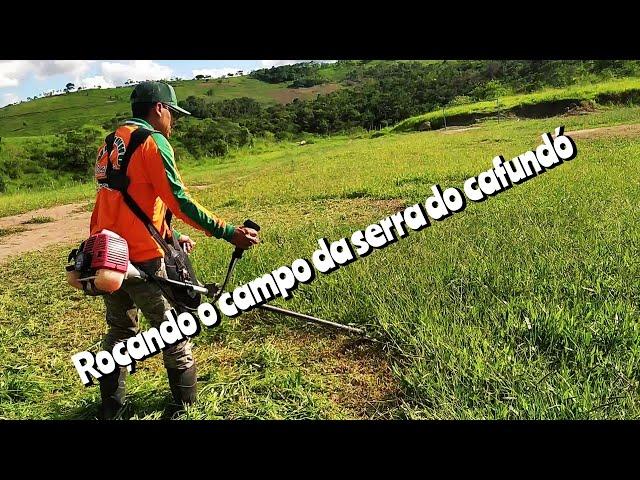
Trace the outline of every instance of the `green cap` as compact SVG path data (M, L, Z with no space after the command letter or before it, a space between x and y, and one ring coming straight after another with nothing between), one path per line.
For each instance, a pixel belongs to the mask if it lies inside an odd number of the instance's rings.
M131 104L140 103L151 103L160 102L167 105L172 110L183 114L192 115L187 111L178 106L176 94L172 86L164 82L152 81L148 81L137 84L130 97Z

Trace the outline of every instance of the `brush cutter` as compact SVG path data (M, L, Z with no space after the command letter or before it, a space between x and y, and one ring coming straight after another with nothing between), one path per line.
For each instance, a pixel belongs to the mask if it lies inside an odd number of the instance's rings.
M238 260L243 256L244 250L238 247L233 252L222 286L217 283L198 284L182 282L165 278L149 275L143 272L139 272L142 278L149 279L158 283L174 287L183 288L189 291L204 295L211 298L212 303L217 301L224 292L226 286L232 275ZM359 328L334 322L297 312L274 306L265 304L255 307L263 310L288 316L295 318L338 329L354 334L360 335L363 338L372 341L376 341L366 335L365 331ZM243 226L259 231L261 226L250 220L245 220Z

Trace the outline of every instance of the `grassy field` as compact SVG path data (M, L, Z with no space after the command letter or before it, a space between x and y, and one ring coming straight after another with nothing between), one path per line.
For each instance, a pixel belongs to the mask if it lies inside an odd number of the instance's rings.
M37 190L27 189L12 193L0 195L0 217L8 216L25 212L36 209L49 207L57 205L92 200L95 196L95 185L84 183L70 184L64 188L58 188L54 190Z
M86 124L100 125L117 115L130 113L129 98L133 87L84 90L64 95L42 98L16 105L8 106L0 109L0 137L33 136L58 133L62 124L69 129L77 128ZM217 79L201 80L186 80L173 82L178 99L183 100L192 95L205 98L214 102L232 98L249 97L264 103L287 103L297 97L303 99L314 97L318 93L318 88L298 89L288 89L287 83L271 84L244 76L221 79L219 83ZM212 95L207 94L211 89Z
M577 138L578 155L574 160L482 203L468 205L466 210L352 264L300 287L291 300L272 303L340 322L358 324L383 341L373 346L293 320L252 312L203 331L195 338L201 400L181 418L268 418L579 419L640 417L639 261L640 202L638 159L640 143L636 137ZM461 187L465 179L489 168L495 154L509 159L539 145L541 134L563 124L569 130L640 122L639 108L609 108L588 116L484 123L480 128L455 134L436 131L369 138L338 138L300 147L285 144L272 151L238 155L222 162L185 164L186 183L211 186L193 191L195 198L236 224L249 217L263 226L263 244L245 255L236 270L235 284L241 284L301 257L310 258L320 236L335 240L429 196L431 184ZM101 300L85 297L65 285L63 269L69 245L26 255L0 268L0 418L93 418L97 413L98 389L82 387L69 356L97 346L105 330ZM127 418L160 418L170 396L160 357L147 360L128 383L130 404ZM203 279L221 279L233 248L225 242L209 239L181 224L199 242L192 257ZM38 193L33 204L49 201Z
M501 97L497 100L487 101L446 107L445 111L446 117L465 116L472 116L476 114L495 114L501 112L507 112L518 107L522 108L562 101L607 101L608 97L624 94L635 95L636 98L640 96L640 78L626 78L591 84L577 85L562 88L546 89L533 93ZM432 123L434 128L441 128L443 124L443 111L439 110L430 112L403 120L391 129L396 132L413 131L418 129L420 125L426 121Z

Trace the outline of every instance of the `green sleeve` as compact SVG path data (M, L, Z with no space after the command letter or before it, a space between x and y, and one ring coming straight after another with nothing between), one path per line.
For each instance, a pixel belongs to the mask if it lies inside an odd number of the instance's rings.
M224 239L230 242L235 231L235 226L220 219L200 205L187 194L176 167L173 149L166 138L160 132L156 132L151 135L155 141L162 158L167 179L173 196L177 202L182 214L189 218L190 220L215 237Z

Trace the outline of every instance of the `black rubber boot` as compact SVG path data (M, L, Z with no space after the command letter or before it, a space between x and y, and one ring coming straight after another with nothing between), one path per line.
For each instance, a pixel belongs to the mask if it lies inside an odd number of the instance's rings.
M124 403L126 387L125 385L127 373L127 368L118 368L113 373L104 376L99 379L100 390L102 403L100 411L100 420L112 420L116 418Z
M185 405L190 405L196 402L197 396L197 379L196 364L186 369L177 369L167 368L168 379L175 406L180 410Z

